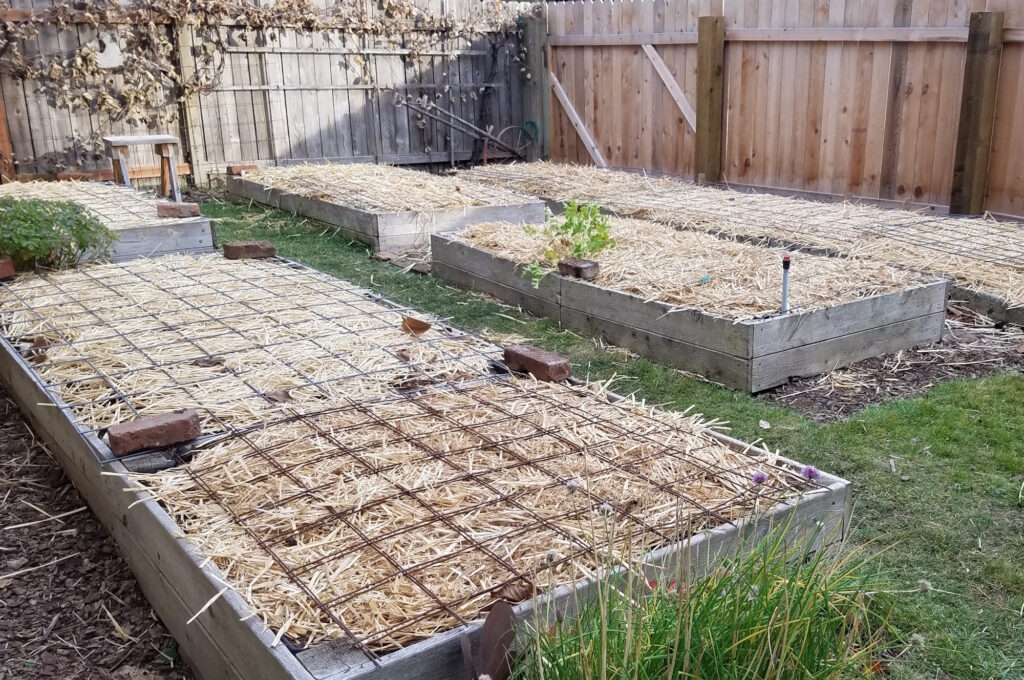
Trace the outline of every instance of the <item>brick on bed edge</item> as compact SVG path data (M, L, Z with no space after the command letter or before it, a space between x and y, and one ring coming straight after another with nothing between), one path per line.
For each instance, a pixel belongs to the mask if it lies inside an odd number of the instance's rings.
M267 241L237 241L235 242L228 242L223 245L223 249L224 257L231 260L269 258L275 256L276 252L274 245Z
M564 276L577 278L588 281L596 279L599 274L599 264L597 261L585 259L563 259L558 262L558 270L560 274Z
M160 203L157 207L157 213L159 218L187 218L198 217L201 215L198 203Z
M510 345L504 349L505 364L510 371L517 372L528 372L540 381L557 382L568 379L571 375L572 369L571 362L566 358L553 352L539 348L526 345Z
M107 430L108 443L112 451L117 455L125 455L146 449L166 447L195 439L202 433L198 413L193 408L165 414L144 417L131 421L110 426Z

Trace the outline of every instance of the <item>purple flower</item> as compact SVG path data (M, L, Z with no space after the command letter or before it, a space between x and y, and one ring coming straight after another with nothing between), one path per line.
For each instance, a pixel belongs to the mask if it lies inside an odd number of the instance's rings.
M580 483L578 479L570 479L566 484L566 488L568 493L572 494L576 492L580 487Z
M801 473L804 478L810 481L814 481L820 478L821 474L819 470L813 466L806 466L802 469Z
M768 479L767 473L761 470L758 470L753 473L751 480L756 485L764 484Z

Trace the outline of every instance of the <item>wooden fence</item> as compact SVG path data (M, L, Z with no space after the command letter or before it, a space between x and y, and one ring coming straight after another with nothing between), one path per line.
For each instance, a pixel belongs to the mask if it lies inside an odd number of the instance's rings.
M495 35L439 41L410 59L411 49L396 48L394 42L355 38L341 31L306 32L279 29L255 30L242 26L224 25L223 75L217 85L182 104L178 121L149 129L89 112L55 107L39 94L35 83L0 74L0 174L22 178L64 176L102 177L109 174L109 161L102 156L101 136L115 134L163 133L177 135L183 140L186 165L181 168L201 183L232 164L287 163L324 160L404 163L445 162L470 158L474 140L397 104L402 97L422 97L466 119L492 126L495 133L521 125L520 92L523 75L516 60L517 42ZM45 27L38 39L25 46L27 52L74 54L83 47L117 42L117 34L96 31L83 21L62 31ZM182 73L193 73L198 46L191 26L166 26L170 36L180 47ZM419 5L457 20L483 5L484 0L420 0ZM132 150L138 178L156 174L156 160L150 152ZM0 20L47 5L50 0L14 0L14 9L0 11ZM116 33L130 32L131 26L118 26ZM513 11L528 5L514 3Z
M698 131L705 123L721 170L706 178L744 185L949 206L960 136L962 167L986 143L984 125L991 127L991 156L977 171L988 182L983 205L989 211L1024 217L1024 67L1024 2L1005 0L589 0L547 5L551 76L551 149L555 159L643 169L694 177L710 161L698 158ZM970 112L985 108L982 70L965 84L969 16L981 11L1004 12L1004 31L994 36L996 55L978 58L979 70L994 67L988 117L960 116L965 99ZM698 46L699 19L716 15L724 28L720 93L700 85L699 71L704 60L708 82L714 85L715 56L714 36ZM709 117L700 121L701 106L711 107ZM715 115L721 115L721 127L715 131Z

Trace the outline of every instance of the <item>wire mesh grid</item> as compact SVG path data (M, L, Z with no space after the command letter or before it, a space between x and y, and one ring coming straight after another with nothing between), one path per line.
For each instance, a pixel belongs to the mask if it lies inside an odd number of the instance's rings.
M105 183L67 180L54 182L44 181L13 183L0 185L0 197L11 197L19 199L34 199L71 202L79 205L111 230L121 230L157 224L170 225L182 221L176 218L160 218L157 213L157 206L165 201L148 192L132 188Z
M696 185L671 178L649 177L633 172L603 170L589 166L567 166L550 163L481 166L462 174L466 179L487 182L523 193L561 202L572 200L596 201L604 208L623 216L649 219L683 229L699 230L726 237L774 243L788 247L817 249L846 256L870 258L900 266L947 275L970 288L989 291L1013 306L1024 306L1024 225L990 219L950 217L903 210L887 209L860 203L827 203L782 196L740 192Z
M499 355L484 342L439 325L418 336L403 330L404 308L377 300L369 291L296 264L283 261L226 261L219 257L195 258L183 256L89 267L14 282L0 289L3 335L21 349L49 390L65 404L84 432L101 435L111 424L188 407L199 410L204 434L213 435L262 421L282 408L282 402L317 402L341 395L371 397L389 390L459 372L481 371Z
M315 165L293 165L262 168L247 172L245 178L259 183L268 188L275 188L372 212L427 211L486 206L499 206L521 204L529 200L507 190L478 183L463 183L452 177L391 166L360 163L341 164L328 163Z
M175 257L105 265L17 280L0 288L0 317L5 338L22 350L53 396L64 400L85 431L98 433L111 422L188 406L202 409L206 436L192 450L178 452L180 465L160 473L133 476L161 502L187 537L279 636L302 646L341 636L370 659L476 618L499 596L516 601L593 573L608 546L636 554L693 533L820 490L785 464L761 452L737 452L710 435L700 416L659 412L626 402L613 403L596 387L538 383L504 374L496 346L437 323L418 336L401 328L408 311L351 284L284 260L230 262L218 257ZM767 473L764 483L753 482L757 469Z
M815 491L812 483L766 459L731 451L686 420L661 419L655 414L612 404L584 388L539 384L495 375L448 381L371 402L354 402L310 413L294 409L279 421L233 435L196 451L191 464L140 480L169 506L184 534L230 573L229 583L245 587L268 625L302 645L340 635L371 658L475 619L498 597L519 600L594 573L609 547L636 555L675 541L682 531L697 532ZM770 470L771 482L762 486L751 481L755 469Z

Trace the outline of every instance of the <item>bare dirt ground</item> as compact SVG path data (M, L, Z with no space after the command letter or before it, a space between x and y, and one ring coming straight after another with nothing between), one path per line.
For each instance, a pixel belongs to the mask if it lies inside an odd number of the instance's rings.
M181 680L192 678L177 653L176 644L151 610L133 576L114 545L55 462L37 442L6 393L0 387L0 680L30 679Z
M950 305L943 340L934 344L862 361L826 375L792 380L788 384L762 394L763 399L785 405L819 421L839 421L868 406L923 393L936 384L961 379L976 378L1012 370L1024 372L1024 329L1001 326L972 312Z

